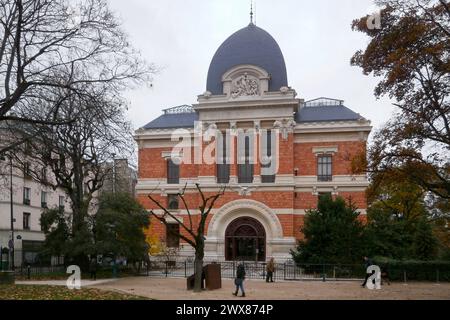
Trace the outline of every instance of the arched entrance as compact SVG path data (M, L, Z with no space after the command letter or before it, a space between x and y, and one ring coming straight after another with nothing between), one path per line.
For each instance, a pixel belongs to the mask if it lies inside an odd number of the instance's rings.
M250 217L241 217L232 221L228 226L225 233L225 256L227 261L228 260L265 261L266 251L266 233L262 224L257 220Z

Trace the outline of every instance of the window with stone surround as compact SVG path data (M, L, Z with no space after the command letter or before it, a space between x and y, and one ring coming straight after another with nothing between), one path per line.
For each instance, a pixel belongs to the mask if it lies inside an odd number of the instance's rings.
M253 183L253 165L250 161L250 137L246 136L244 142L245 140L245 156L244 163L242 164L238 164L238 183Z
M180 230L179 224L169 224L167 225L166 226L166 246L169 248L179 248L180 242L179 238Z
M169 211L170 210L175 210L179 209L179 205L178 196L175 194L168 194L167 199L167 203Z
M332 193L330 192L319 192L318 195L318 200L322 199L320 198L328 197L332 198Z
M179 182L179 173L180 169L179 168L179 164L174 163L174 162L171 158L167 159L167 183L170 184L178 184Z
M317 173L318 181L323 181L321 182L328 181L332 181L332 155L318 155L317 160Z
M262 152L263 157L267 157L269 159L272 159L272 130L267 130L267 132L266 136L262 135L261 137L265 137L266 139L266 145ZM269 175L263 174L264 168L270 168L272 164L271 160L270 161L270 162L266 164L262 164L261 167L262 171L261 176L261 182L264 183L274 183L275 181L275 174Z
M23 203L26 205L30 205L31 199L31 189L27 187L24 187L23 190Z
M30 230L30 218L31 214L29 213L24 212L23 215L23 229L26 230Z
M218 138L218 146L217 169L216 175L217 181L217 183L221 183L224 184L229 183L230 179L230 165L227 160L228 155L227 150L227 137L225 134L221 134Z
M41 207L43 208L47 208L47 199L48 195L47 192L43 191L41 191Z

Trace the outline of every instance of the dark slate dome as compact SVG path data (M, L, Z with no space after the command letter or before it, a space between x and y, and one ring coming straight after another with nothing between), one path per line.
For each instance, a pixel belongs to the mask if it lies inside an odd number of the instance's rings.
M269 91L277 91L282 87L287 85L287 76L286 67L283 55L279 46L275 40L269 33L253 24L251 24L246 27L232 34L218 49L213 58L209 68L207 80L207 90L216 95L223 94L222 75L234 66L244 64L251 64L265 69L271 76L269 83Z

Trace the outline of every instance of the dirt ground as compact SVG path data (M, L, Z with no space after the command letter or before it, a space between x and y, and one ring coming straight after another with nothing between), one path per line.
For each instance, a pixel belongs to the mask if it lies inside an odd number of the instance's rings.
M233 281L228 279L222 279L222 289L211 291L205 291L201 293L195 293L186 290L186 278L166 278L138 277L136 278L125 278L112 282L95 285L96 288L111 290L161 300L229 300L233 299L266 300L281 300L285 299L298 300L371 300L375 299L390 300L426 300L431 299L450 300L450 283L437 284L433 283L394 283L390 285L383 285L381 290L370 290L361 287L360 282L350 281L324 282L318 281L300 281L267 283L259 280L248 280L244 282L247 298L233 297L234 286Z

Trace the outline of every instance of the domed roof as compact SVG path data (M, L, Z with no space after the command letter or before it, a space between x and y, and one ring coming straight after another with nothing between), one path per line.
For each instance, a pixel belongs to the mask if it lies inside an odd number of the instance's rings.
M222 75L234 66L246 64L254 65L263 68L270 74L271 78L269 82L269 91L277 91L282 87L287 85L287 76L286 67L283 55L279 46L273 37L264 30L251 23L246 27L232 34L217 50L213 58L209 68L207 80L207 90L214 94L223 94Z

